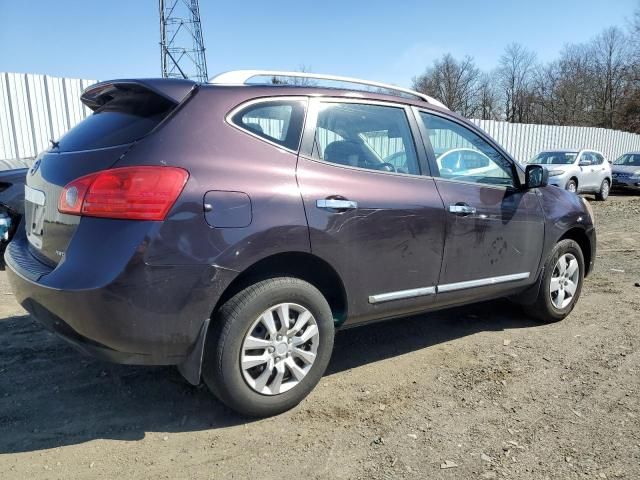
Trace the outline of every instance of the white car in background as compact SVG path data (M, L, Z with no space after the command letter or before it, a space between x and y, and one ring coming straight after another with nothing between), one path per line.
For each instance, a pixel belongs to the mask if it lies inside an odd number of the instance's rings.
M450 178L454 178L458 176L484 178L488 177L497 178L504 176L504 174L500 167L486 155L478 150L470 148L454 148L437 155L437 162L440 173L443 177Z
M608 197L612 184L612 173L610 164L602 153L594 150L552 150L540 152L526 163L541 165L547 169L549 174L549 184L577 193L590 193L595 194L597 200L604 200Z

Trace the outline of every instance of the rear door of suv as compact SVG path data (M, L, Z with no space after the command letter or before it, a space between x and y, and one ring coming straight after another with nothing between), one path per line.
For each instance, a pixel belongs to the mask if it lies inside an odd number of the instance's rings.
M337 270L344 282L349 302L348 323L354 323L422 310L433 302L442 259L444 231L444 211L442 201L430 176L423 144L414 140L414 136L419 134L413 113L409 107L398 104L339 99L317 98L311 101L297 168L297 176L309 226L312 252L325 260Z
M593 165L594 177L594 190L599 191L603 181L607 178L610 183L611 182L610 178L611 174L609 163L605 159L603 155L597 152L592 152L592 157L594 161Z
M468 302L502 294L513 288L534 282L542 252L544 235L544 218L536 192L520 189L515 164L478 131L453 117L440 113L415 109L430 159L431 168L437 188L443 200L446 212L446 232L442 268L438 284L438 306ZM466 151L470 161L454 163L448 161L450 152Z
M587 191L591 192L600 187L600 173L602 166L598 164L598 160L594 152L588 151L583 151L578 160L578 166L582 161L586 160L590 162L590 164L585 166L580 166L581 173L579 180L579 191Z

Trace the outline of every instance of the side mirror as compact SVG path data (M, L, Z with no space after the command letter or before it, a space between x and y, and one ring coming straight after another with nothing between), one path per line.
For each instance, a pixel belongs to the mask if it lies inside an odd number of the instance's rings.
M548 170L543 167L539 165L527 165L525 172L525 187L528 189L538 188L543 187L548 185L548 179L549 177Z
M592 165L592 164L591 160L585 159L584 160L580 160L579 165L580 166L588 166Z

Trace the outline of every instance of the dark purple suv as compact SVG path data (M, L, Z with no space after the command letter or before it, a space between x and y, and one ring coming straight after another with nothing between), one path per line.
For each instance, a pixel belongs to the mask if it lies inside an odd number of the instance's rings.
M358 80L377 89L375 93L341 88L246 83L256 72L226 73L207 84L165 79L104 81L85 90L81 101L96 112L71 130L33 164L26 177L24 225L6 250L5 258L16 298L36 319L83 351L111 362L176 366L188 381L197 385L202 378L220 400L244 414L260 416L279 413L299 403L319 381L331 356L335 329L505 296L529 307L528 312L545 322L561 320L573 309L595 257L595 231L590 207L580 196L546 185L546 171L533 164L525 170L484 132L423 94Z

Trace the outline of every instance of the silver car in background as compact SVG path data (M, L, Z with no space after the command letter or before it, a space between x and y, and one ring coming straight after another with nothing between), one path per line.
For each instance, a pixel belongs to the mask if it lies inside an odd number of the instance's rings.
M612 169L612 175L613 179L612 188L617 189L624 189L640 191L640 152L630 152L620 156L620 157L613 162Z
M604 200L608 197L612 184L612 172L610 164L602 153L594 150L556 150L542 151L528 161L527 164L536 164L544 166L549 172L549 184L577 193L590 193L595 194L597 200Z

